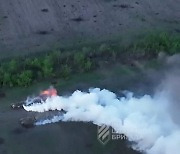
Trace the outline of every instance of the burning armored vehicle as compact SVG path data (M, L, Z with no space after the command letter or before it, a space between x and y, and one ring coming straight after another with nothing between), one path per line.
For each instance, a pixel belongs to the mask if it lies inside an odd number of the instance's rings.
M55 116L64 115L62 114L67 113L63 110L59 111L49 111L42 113L36 113L30 116L25 117L20 119L20 123L23 127L27 128L31 128L35 126L35 124L39 121L41 121L45 119L50 119L54 117ZM47 99L48 98L53 96L57 96L57 90L53 88L50 88L50 89L43 91L37 96L35 97L29 97L24 101L17 103L11 104L11 107L14 109L23 109L23 106L30 106L34 104L40 103L44 103Z
M39 94L41 95L31 98L32 97L28 97L25 101L18 102L20 103L15 103L11 104L11 107L14 109L19 109L23 108L23 104L25 106L29 106L33 104L40 103L44 103L48 97L57 96L57 90L53 88L51 88L49 89L44 91Z

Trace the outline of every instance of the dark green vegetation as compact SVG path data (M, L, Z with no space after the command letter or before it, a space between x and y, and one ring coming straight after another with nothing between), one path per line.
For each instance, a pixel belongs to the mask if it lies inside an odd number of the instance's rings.
M180 36L170 35L166 33L160 33L159 35L155 34L152 34L145 37L145 39L138 42L134 44L134 48L133 49L135 52L140 51L147 55L154 55L156 56L161 51L171 55L176 53L180 52Z
M7 86L11 87L16 86L25 86L25 87L29 86L32 82L39 81L43 79L48 79L52 78L53 79L61 77L60 78L68 79L71 73L84 72L86 72L92 69L92 63L90 59L82 52L73 52L75 53L66 52L62 53L61 51L52 51L54 52L47 53L44 55L35 56L29 57L22 57L11 60L10 61L6 60L2 62L1 61L0 72L1 76L0 77L0 82L1 86Z
M11 59L5 59L1 61L0 66L0 86L8 87L21 86L26 87L30 85L31 83L36 82L43 80L50 79L53 81L58 78L66 79L70 78L72 74L82 73L90 71L102 66L103 65L112 64L119 60L121 63L130 64L134 60L140 60L151 59L157 56L159 52L163 51L169 54L174 54L180 52L180 36L172 36L165 33L161 33L157 35L153 34L146 37L126 47L121 45L112 43L109 45L104 44L91 46L92 47L83 47L83 48L71 51L62 51L58 50L45 53L40 53L33 55L27 56Z

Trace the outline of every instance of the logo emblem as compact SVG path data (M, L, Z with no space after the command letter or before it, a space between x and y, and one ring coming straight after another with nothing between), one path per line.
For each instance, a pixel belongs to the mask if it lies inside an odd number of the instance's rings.
M98 135L98 139L100 142L101 143L104 145L108 143L108 142L111 138L110 126L104 125L100 126L98 126L98 131L97 129L98 134L96 135Z

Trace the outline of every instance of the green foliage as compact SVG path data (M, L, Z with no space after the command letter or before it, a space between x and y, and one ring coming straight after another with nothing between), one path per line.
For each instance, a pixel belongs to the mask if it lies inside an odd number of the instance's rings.
M87 60L84 64L84 71L85 71L87 72L91 70L92 66L92 62L89 60Z
M83 65L85 60L85 54L81 52L77 52L74 56L74 63L79 66Z
M117 60L119 60L119 57L125 61L123 55L129 56L131 58L133 54L142 56L147 55L153 57L157 55L161 50L169 54L172 54L180 52L180 37L175 36L171 36L166 33L162 33L160 34L155 34L149 35L141 40L137 42L130 45L124 47L121 45L110 44L112 45L110 46L106 44L102 44L99 46L84 47L78 51L64 51L62 52L59 50L54 51L43 54L38 54L34 56L25 57L21 58L15 58L11 60L5 60L2 62L0 62L0 86L4 86L8 87L19 86L27 87L28 86L35 81L39 81L43 79L60 78L69 79L71 74L91 71L105 62L109 63L107 64L113 63Z
M64 79L68 79L69 78L72 71L70 67L71 66L65 65L64 64L61 68L61 75Z
M53 61L52 57L48 56L46 56L43 61L42 68L44 78L45 77L49 77L53 76Z
M53 50L51 57L54 61L55 63L56 61L57 65L60 65L62 57L62 52L58 50L54 51Z
M26 87L30 85L32 82L32 73L33 75L32 71L28 70L27 70L25 71L24 71L18 75L17 80L17 84L20 86Z
M30 60L30 66L32 67L41 68L42 64L41 60L37 58L33 58L35 59Z
M92 63L83 52L77 52L74 56L74 63L77 68L77 71L80 72L85 72L90 71L92 67Z
M106 44L101 44L99 48L99 52L97 52L101 55L110 53L111 51L110 47Z
M89 47L84 47L83 46L82 51L84 54L88 54L93 50Z
M180 37L174 37L170 36L166 33L162 33L158 34L153 34L148 36L143 40L139 42L134 45L134 49L135 51L140 50L147 54L154 54L156 55L161 51L165 52L169 54L172 54L176 53L180 51Z
M2 84L3 86L7 85L11 87L13 86L13 82L11 74L7 72L6 71L3 75L3 80Z
M18 70L18 64L16 60L11 60L8 64L9 73L10 72L14 72Z
M3 69L4 68L0 67L0 85L3 85Z
M76 70L78 70L82 72L85 71L83 69L86 59L85 58L85 54L82 52L76 52L74 56L74 63L77 68Z

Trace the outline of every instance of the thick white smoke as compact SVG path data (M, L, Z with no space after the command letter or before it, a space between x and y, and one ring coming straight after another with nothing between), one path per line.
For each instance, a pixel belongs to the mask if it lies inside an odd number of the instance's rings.
M59 121L63 120L63 116L61 115L57 116L53 116L51 119L47 119L40 121L38 121L34 124L38 126L39 125L43 125L53 123L59 122Z
M92 122L95 124L100 125L104 124L112 126L115 130L126 135L130 141L133 141L137 143L132 147L138 150L143 151L149 154L179 154L180 148L180 131L179 126L174 123L168 110L169 106L169 100L166 96L166 93L164 92L157 94L153 97L146 95L140 98L133 97L132 93L127 93L126 96L118 99L115 94L107 90L101 90L98 88L90 89L88 93L86 93L79 91L75 91L71 96L67 97L58 96L52 97L47 99L45 103L41 104L36 104L29 106L24 106L25 111L29 111L42 112L52 110L64 110L68 112L62 116L57 116L53 117L53 119L40 122L37 124L44 124L54 122L61 120L66 121L77 121Z
M128 139L134 143L133 148L137 150L141 151L147 154L180 154L180 120L179 122L180 114L180 71L178 71L180 67L180 55L174 55L176 56L168 57L164 58L166 71L158 71L158 73L152 73L149 75L153 75L156 80L160 76L156 74L162 74L165 78L158 88L153 96L147 95L140 97L134 97L132 92L127 92L125 97L118 98L114 93L109 91L105 89L101 90L98 88L91 89L87 92L75 91L71 96L67 97L59 96L55 96L47 99L44 103L40 104L34 104L30 106L24 106L25 111L43 112L51 110L57 110L61 111L61 109L68 111L64 114L59 116L55 116L51 119L40 121L35 124L39 125L49 123L56 122L60 120L65 121L77 121L92 122L95 124L100 125L105 124L113 127L117 132L125 134L128 138Z

